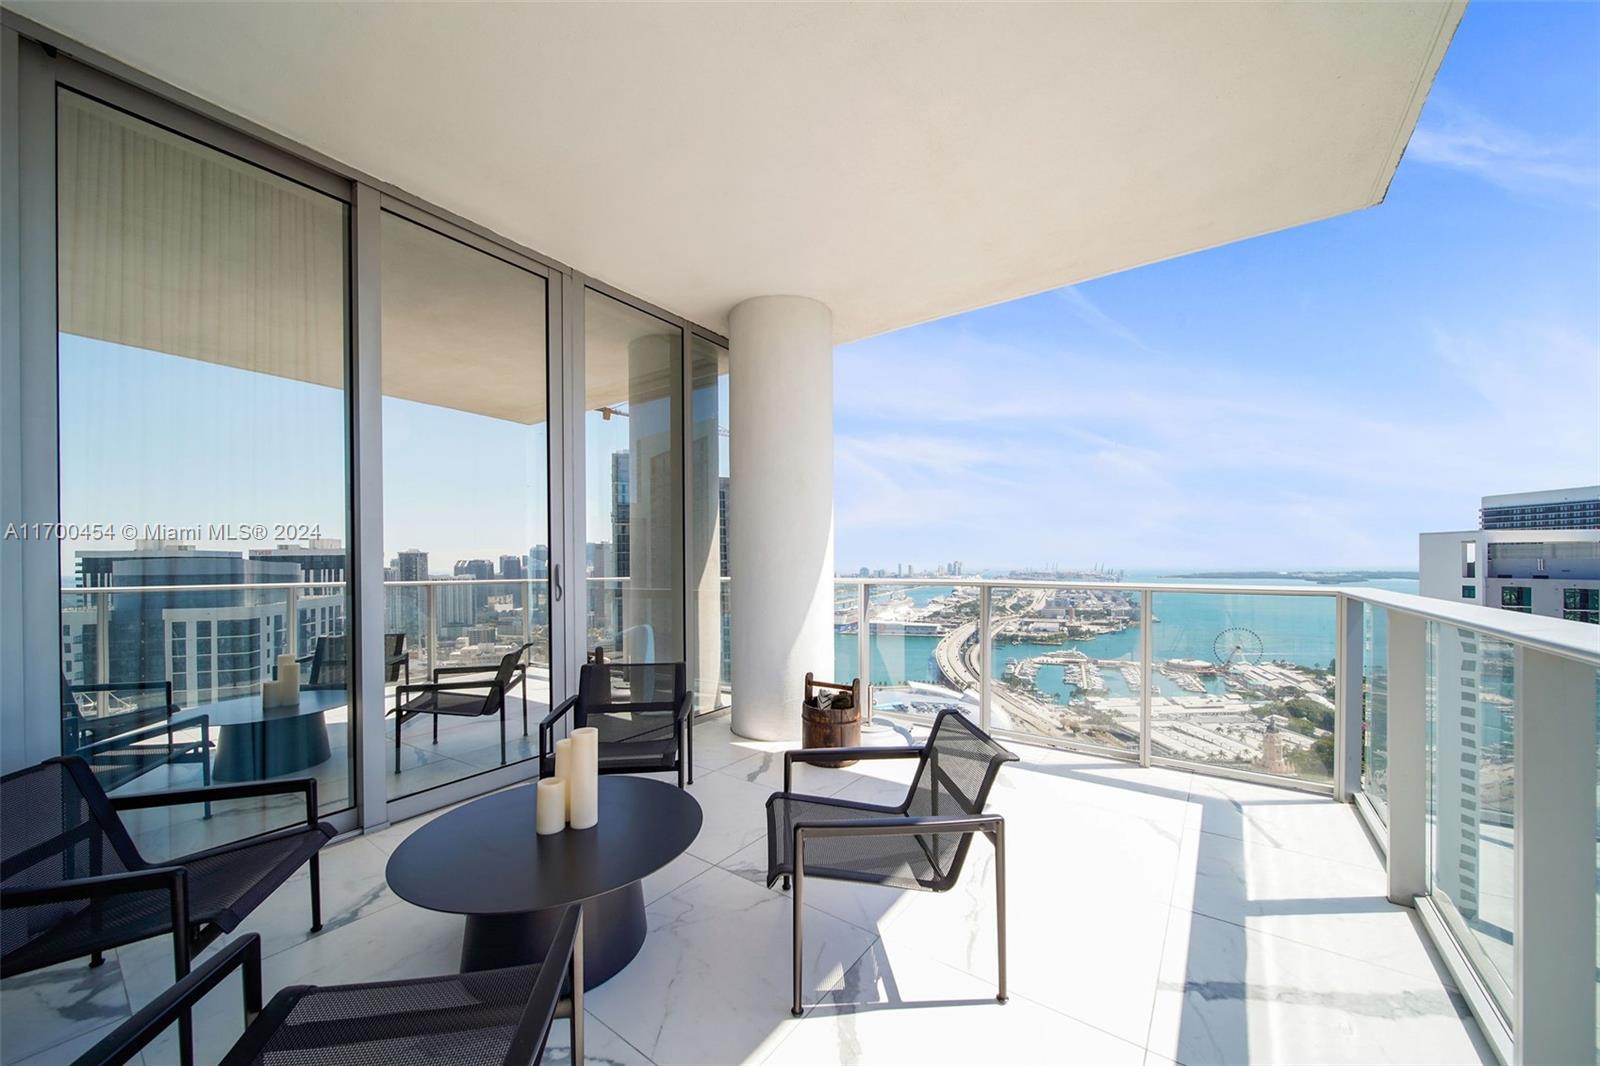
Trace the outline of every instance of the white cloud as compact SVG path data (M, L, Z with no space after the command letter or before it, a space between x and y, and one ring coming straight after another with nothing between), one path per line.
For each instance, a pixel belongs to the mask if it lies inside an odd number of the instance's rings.
M1445 95L1435 93L1407 148L1406 160L1465 171L1518 194L1581 196L1593 202L1600 187L1600 171L1592 146L1586 156L1577 141L1546 142L1490 118Z
M1337 366L1322 375L1270 374L1151 355L1111 359L1079 352L1016 347L969 334L913 335L841 354L838 366L840 431L835 443L841 565L882 564L907 554L1002 564L1039 563L1184 566L1414 565L1417 532L1469 524L1482 493L1600 481L1600 345L1567 327L1509 322L1493 328L1423 329L1420 349L1397 353L1432 383L1418 394L1342 388Z

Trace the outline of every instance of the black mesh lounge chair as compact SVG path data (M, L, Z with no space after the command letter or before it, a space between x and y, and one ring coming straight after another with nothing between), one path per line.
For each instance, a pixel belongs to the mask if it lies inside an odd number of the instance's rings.
M317 820L316 781L309 779L256 782L108 797L84 760L75 756L54 759L0 778L0 977L9 977L87 955L97 964L105 950L171 932L176 976L187 974L192 955L238 924L309 859L312 931L321 929L318 851L335 833L332 827ZM301 792L305 799L305 822L161 863L142 859L117 813L122 810Z
M793 879L793 1015L801 1015L803 892L806 879L819 877L933 892L945 892L958 882L973 834L983 833L995 846L999 974L997 1000L1007 1000L1005 902L1004 823L1002 816L983 811L1001 765L1018 759L956 711L943 711L922 748L891 747L827 748L787 751L784 758L784 789L767 800L769 887L781 877L787 890ZM846 800L794 794L790 791L793 762L829 762L842 759L912 758L920 760L906 799L893 807L853 803Z
M297 662L309 666L305 687L312 689L344 689L348 682L348 665L347 638L342 635L317 637L311 654L298 657ZM393 683L399 680L403 669L406 684L410 684L409 658L405 651L406 633L384 633L385 683Z
M528 1066L541 1060L555 1018L566 1017L572 1020L572 1063L582 1063L584 1039L581 908L575 904L565 911L544 961L520 967L389 982L335 986L299 986L282 989L263 1009L259 935L253 933L234 941L126 1021L77 1060L75 1066L122 1066L241 965L246 1030L222 1060L223 1066L343 1066L348 1063L424 1064L463 1063ZM192 1040L179 1045L185 1066L193 1061Z
M173 702L170 680L73 685L61 674L62 754L81 756L88 764L105 789L112 790L156 767L173 763L196 763L201 766L203 782L210 784L209 718L205 715L191 715L176 723L172 718L179 711Z
M540 723L541 778L554 775L555 726L571 711L573 728L592 727L599 729L599 773L644 773L677 771L679 787L693 782L691 697L686 685L686 663L626 663L594 662L581 667L578 694L562 702Z
M438 744L438 720L440 715L475 717L500 714L501 765L506 763L505 707L507 694L514 683L520 683L524 736L528 733L525 653L533 646L530 642L503 656L497 668L485 665L434 668L432 684L400 684L395 690L395 774L401 773L401 734L404 721L421 714L433 715L433 742ZM441 677L488 673L492 669L494 677L474 680L441 681Z

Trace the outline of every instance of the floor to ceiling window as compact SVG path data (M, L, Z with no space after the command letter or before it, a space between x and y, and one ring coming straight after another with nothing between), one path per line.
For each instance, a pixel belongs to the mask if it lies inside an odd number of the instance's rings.
M339 200L61 87L57 107L59 458L62 599L60 618L62 751L83 756L113 791L315 774L325 812L352 804L353 748L346 674L330 665L329 648L343 642L347 615L347 205ZM262 830L298 817L294 796L220 803L209 821L197 806L140 811L129 825L149 857L198 849L222 835Z
M683 446L679 404L682 391L682 331L676 326L590 289L584 297L584 374L586 641L588 655L628 661L675 661L684 657L683 520Z
M730 596L727 545L727 507L730 488L728 423L728 349L696 334L689 341L691 392L689 611L691 631L695 634L695 667L696 711L703 713L731 705L731 671Z
M386 699L386 771L391 799L531 758L536 754L537 726L550 701L550 630L546 280L539 274L386 210L381 217Z

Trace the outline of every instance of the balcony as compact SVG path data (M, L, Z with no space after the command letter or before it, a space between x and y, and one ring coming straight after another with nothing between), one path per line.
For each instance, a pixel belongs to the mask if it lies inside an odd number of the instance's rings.
M817 881L808 904L808 1015L796 1022L787 1017L788 901L765 886L764 800L781 782L780 744L741 740L718 717L698 724L696 795L707 823L688 854L645 882L650 930L643 952L623 973L589 995L589 1056L607 1062L1142 1062L1301 1061L1313 1047L1320 1061L1461 1063L1490 1057L1460 995L1408 909L1388 903L1382 857L1351 807L1330 799L1178 770L1018 744L1022 761L1007 768L993 802L1010 823L1011 1003L993 1003L993 873L984 848L957 891L941 897ZM306 937L303 885L291 882L243 927L264 935L268 984L373 980L452 971L460 951L460 921L400 902L383 881L387 853L419 823L413 820L336 845L325 853L326 928ZM31 976L6 1002L7 1062L60 1062L169 983L170 960L161 942L121 949L100 971L73 964ZM903 790L904 778L883 762L803 774L801 788L873 801ZM240 1029L237 994L231 983L216 991L199 1017L201 1062L216 1057ZM897 720L878 741L903 744L922 728ZM565 1023L558 1023L547 1061L561 1061Z
M1593 895L1532 875L1559 837L1594 857L1593 828L1569 817L1594 795L1593 763L1530 724L1551 718L1550 693L1574 682L1600 713L1599 658L1589 627L1367 589L950 579L946 582L838 581L836 591L839 672L850 675L852 646L872 663L870 742L918 744L935 712L955 708L1005 739L1023 758L1003 771L992 805L1009 823L1012 1002L994 1005L993 867L986 848L957 891L936 896L821 881L808 893L807 1014L797 1022L784 1016L789 902L765 884L765 797L782 786L782 743L741 739L718 712L696 725L694 794L706 823L686 854L645 881L650 933L640 957L589 997L590 1055L622 1062L1007 1061L1299 1061L1490 1062L1511 1047L1517 953L1552 952L1547 970L1564 963L1540 910L1579 906L1594 921ZM460 921L401 901L384 881L385 856L432 813L340 842L326 853L327 928L308 938L300 883L285 885L243 929L263 934L269 984L346 982L451 971L461 948ZM165 986L169 961L159 940L121 949L101 971L71 963L7 984L6 1061L60 1061ZM419 727L399 776L386 764L391 793L429 765L482 775L500 768L494 755L495 721L447 725L436 748ZM138 831L141 846L169 854L282 822L283 809L237 804L222 817L151 820ZM800 767L799 792L892 803L908 768L869 761L841 771ZM418 672L499 649L441 650L438 589L496 582L394 582L388 597L424 594L424 632L410 666ZM334 754L315 771L330 810L344 805L346 707L330 715ZM240 1024L232 994L215 993L202 1015L202 1044L225 1049ZM305 628L317 589L237 589L238 601L277 603ZM198 768L172 765L142 775L122 789L198 784ZM173 591L121 589L87 596L113 610ZM507 646L530 634L511 611ZM1533 757L1546 772L1529 779L1517 771ZM510 763L529 754L517 735ZM549 706L542 687L532 717Z

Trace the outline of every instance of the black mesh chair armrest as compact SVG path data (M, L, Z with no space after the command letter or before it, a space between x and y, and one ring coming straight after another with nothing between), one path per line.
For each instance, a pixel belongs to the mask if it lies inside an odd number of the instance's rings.
M314 652L294 657L297 664L298 663L304 663L312 661L314 658Z
M191 728L198 726L204 735L209 733L209 715L199 714L171 724L159 722L117 734L111 737L76 748L72 753L86 758L103 750L119 747L157 737L165 738L170 728Z
M262 1010L261 948L259 934L251 933L230 943L119 1025L109 1034L76 1060L73 1066L119 1066L132 1060L139 1052L183 1015L193 1009L200 1000L238 968L243 967L243 998L246 1023ZM193 1046L181 1049L185 1061L193 1061Z
M991 833L1004 824L1004 818L998 814L989 813L973 815L878 817L871 818L819 821L799 821L792 828L797 841L802 835L808 838L841 837L848 836L925 835L929 833L963 833L980 832Z
M465 691L480 690L498 687L498 680L491 678L478 681L459 681L436 683L421 683L396 686L395 690L397 697L402 693L419 693L446 691Z
M532 1066L540 1061L551 1028L560 1007L563 987L571 986L573 999L570 1012L575 1022L582 1009L582 977L572 969L574 957L581 957L582 915L581 905L573 904L566 908L549 949L543 960L538 974L503 1061L504 1066Z
M386 656L384 661L386 666L400 665L408 660L409 655L406 651L402 651L393 655Z
M170 680L145 680L104 683L82 684L72 684L71 688L73 692L113 692L121 690L133 690L140 691L170 688Z
M125 810L287 794L298 792L305 796L308 826L317 826L317 781L313 778L296 778L273 781L247 782L113 796L108 798L113 810Z
M922 756L925 750L920 747L898 747L875 746L871 747L848 747L793 749L784 752L784 792L791 792L792 765L796 762L812 763L822 761L867 760L879 760Z
M565 699L547 714L540 722L538 728L539 756L541 760L554 754L554 726L577 706L579 697L575 695Z
M689 690L685 692L674 707L673 714L675 722L680 722L685 719L688 715L692 706L693 694Z
M167 890L180 900L186 896L186 871L181 866L160 866L70 879L38 885L0 888L0 908L8 909L86 900L104 899L127 893Z
M102 692L163 690L168 716L174 711L170 679L162 680L147 680L70 685L73 693L87 693Z
M464 666L435 667L431 673L436 681L440 675L454 675L480 673L494 673L500 668L498 663Z

